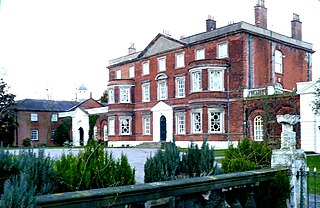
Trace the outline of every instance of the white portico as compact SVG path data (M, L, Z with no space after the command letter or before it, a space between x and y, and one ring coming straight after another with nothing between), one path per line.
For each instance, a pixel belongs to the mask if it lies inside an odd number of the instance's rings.
M172 142L173 140L173 108L169 105L162 101L161 101L155 105L151 110L153 113L153 142L157 142L161 141L168 142Z

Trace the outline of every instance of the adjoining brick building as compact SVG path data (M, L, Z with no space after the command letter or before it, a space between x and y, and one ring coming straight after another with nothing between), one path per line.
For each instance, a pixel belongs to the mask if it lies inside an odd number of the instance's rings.
M60 122L58 116L59 112L64 112L79 104L79 102L75 101L57 101L49 100L27 99L17 101L17 105L15 106L16 116L17 121L19 126L16 129L14 135L14 145L19 146L23 146L24 139L28 138L32 139L33 145L45 145L49 146L54 145L53 140L53 135L55 130L58 126Z
M14 146L23 146L24 139L29 138L32 140L33 145L37 146L42 145L51 146L56 145L53 140L53 136L56 129L61 122L63 118L70 118L72 123L70 131L71 142L75 146L86 145L89 138L89 121L90 115L98 115L94 118L98 118L93 129L93 133L92 137L96 139L105 140L107 139L106 128L106 119L104 119L104 115L107 111L107 107L105 103L101 103L91 98L80 101L60 101L48 100L26 99L17 102L17 105L14 107L16 112L16 118L19 125L15 130L14 135Z
M216 29L216 21L212 19L205 20L207 31L177 40L165 34L158 34L143 51L137 53L134 47L130 47L128 55L110 61L108 91L109 102L108 123L109 144L116 146L129 144L136 145L143 142L176 141L177 145L185 147L192 141L200 142L207 136L210 143L218 148L226 148L228 144L245 136L261 141L267 137L271 140L275 140L280 135L279 131L280 125L276 124L275 115L282 113L299 113L299 103L295 97L296 82L310 81L312 76L311 66L312 44L302 41L301 23L298 15L294 14L291 23L293 36L289 37L267 29L267 11L263 1L259 1L255 7L255 25L244 22L235 23ZM267 106L271 112L266 112Z

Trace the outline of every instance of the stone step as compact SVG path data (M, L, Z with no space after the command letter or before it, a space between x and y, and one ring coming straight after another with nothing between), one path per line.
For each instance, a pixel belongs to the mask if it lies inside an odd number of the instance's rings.
M163 148L164 146L167 142L144 142L141 144L134 147L138 148Z

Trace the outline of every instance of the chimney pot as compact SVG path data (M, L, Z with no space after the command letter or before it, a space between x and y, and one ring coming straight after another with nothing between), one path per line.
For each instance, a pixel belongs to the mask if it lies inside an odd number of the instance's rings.
M128 49L128 53L131 54L135 53L136 51L136 49L134 45L136 44L132 43L131 43L130 47Z
M208 15L208 19L206 21L206 30L207 32L213 30L217 29L216 28L216 22L213 17L214 16Z

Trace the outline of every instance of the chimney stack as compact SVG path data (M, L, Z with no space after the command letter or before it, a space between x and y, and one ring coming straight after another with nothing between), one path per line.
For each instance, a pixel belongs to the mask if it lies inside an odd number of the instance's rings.
M134 45L136 44L132 43L131 44L131 45L128 49L128 53L131 54L135 53L136 51L136 49Z
M206 21L206 30L207 32L213 30L217 29L216 28L216 22L213 17L209 15L207 20Z
M293 20L291 22L291 28L292 38L299 40L302 40L302 22L301 22L298 14L293 13Z
M265 0L257 0L257 3L255 7L255 25L262 28L267 29L267 8L265 6Z

